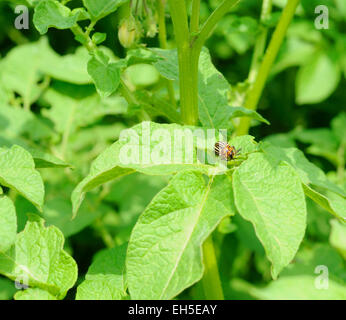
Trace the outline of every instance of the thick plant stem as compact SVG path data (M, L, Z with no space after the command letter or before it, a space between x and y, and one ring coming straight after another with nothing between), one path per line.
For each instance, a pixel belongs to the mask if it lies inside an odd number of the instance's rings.
M289 24L293 17L300 0L289 0L285 8L284 9L277 26L274 32L259 69L258 71L258 75L253 86L251 87L245 102L245 107L251 110L256 110L258 102L261 96L263 89L268 77L270 70L280 48L287 31ZM237 129L237 135L243 135L248 133L250 126L250 118L245 117L241 119L241 120Z
M190 45L190 37L186 7L184 0L169 0L171 16L173 23L175 36L177 44L179 65L180 104L182 119L185 124L192 125L196 125L198 118L198 59L196 59L196 55L193 55Z
M204 275L202 279L203 289L204 287L205 298L208 300L224 300L224 297L220 279L219 274L213 241L211 234L207 239L203 245L203 257L205 270L204 271Z
M159 29L159 37L160 47L163 49L167 49L167 35L166 31L165 14L165 4L166 0L157 0L159 19L158 25ZM173 84L172 81L168 80L165 81L169 98L172 105L176 107L176 103Z

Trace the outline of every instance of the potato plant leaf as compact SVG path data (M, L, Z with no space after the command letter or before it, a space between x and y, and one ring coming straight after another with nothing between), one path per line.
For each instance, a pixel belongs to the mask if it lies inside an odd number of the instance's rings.
M235 202L238 210L242 217L251 222L254 226L257 236L263 245L268 258L272 263L272 275L275 280L282 269L288 265L294 257L304 236L306 225L306 209L304 193L301 184L300 180L294 169L285 163L274 164L267 159L264 154L259 153L249 155L247 162L243 162L236 170L233 175L233 183Z
M229 124L229 120L233 118L247 116L268 124L270 123L256 112L242 107L232 107L228 105L228 93L231 88L229 84L222 74L216 69L211 60L211 56L207 48L203 48L199 61L199 78L198 82L199 98L199 119L204 127L215 128L227 128ZM162 76L170 80L179 80L178 59L176 50L167 50L152 48L149 50L157 56L153 56L147 55L152 59L156 59L153 64L158 70Z
M18 146L14 146L10 149L3 149L0 153L0 185L6 186L15 190L31 202L40 210L42 209L44 194L44 187L42 179L38 171L35 170L35 163L30 153L24 149Z
M311 184L318 187L334 192L346 198L346 192L341 188L328 180L325 174L322 170L312 163L308 161L303 152L296 148L281 148L274 146L269 143L263 143L261 148L268 156L279 161L284 161L291 165L297 172L303 183L307 184Z
M77 265L73 258L63 250L64 238L61 232L56 227L52 226L45 228L43 220L36 216L32 216L30 221L28 221L23 231L17 235L15 243L8 251L0 253L0 273L15 281L24 283L31 288L39 288L45 290L55 297L61 299L65 296L67 291L73 286L77 278Z
M89 268L84 281L78 286L77 291L76 300L121 300L127 298L125 272L125 260L127 247L127 243L118 247L101 251L95 257L93 262Z
M169 185L160 192L152 201L139 219L132 232L127 253L127 275L130 294L132 299L170 299L174 297L186 288L201 279L203 272L201 245L216 227L223 217L235 214L230 179L223 175L212 176L207 184L201 173L194 171L186 171L178 174L170 181Z
M4 252L8 250L12 245L15 241L17 229L17 218L15 208L13 203L11 199L6 196L0 195L0 252Z
M98 1L92 0L83 0L84 7L85 6L88 10L88 12L92 15L93 19L94 20L98 20L111 13L115 11L122 5L128 2L130 0L96 0Z
M45 34L48 30L48 28L53 27L59 29L67 29L72 27L76 24L80 16L83 12L81 8L72 10L62 4L58 1L52 0L42 0L36 5L33 20L34 24L36 28L41 34Z
M97 90L99 94L103 97L109 97L112 93L116 91L120 83L120 70L119 65L115 63L111 63L105 59L99 59L93 56L88 63L87 69L89 74L92 78L95 84Z
M306 195L316 203L323 208L343 222L346 222L346 200L341 197L337 195L335 195L339 198L339 202L343 202L343 205L339 206L337 204L337 200L334 199L329 197L322 194L305 184L303 184L303 188Z
M72 194L73 211L75 216L86 192L104 183L115 179L121 176L132 173L136 171L151 175L169 175L184 170L195 170L207 174L219 172L224 169L207 163L205 155L207 147L212 150L215 142L215 137L212 137L207 140L207 135L204 129L193 127L186 127L175 124L158 124L151 122L143 122L124 132L120 139L98 156L98 157L92 164L89 175L82 180ZM193 133L195 129L204 136L200 138L197 136L193 137ZM188 138L192 143L185 143L189 146L187 152L185 146L182 142ZM213 150L210 155L214 157ZM197 157L205 157L200 159Z
M17 292L14 297L16 301L17 300L36 300L34 301L41 300L58 300L56 297L47 291L37 288L29 288L29 289L18 291Z
M298 104L311 104L320 102L326 99L336 88L340 79L340 68L334 58L323 52L318 52L308 63L299 69L296 82L296 100ZM328 79L328 81L324 81L324 79Z

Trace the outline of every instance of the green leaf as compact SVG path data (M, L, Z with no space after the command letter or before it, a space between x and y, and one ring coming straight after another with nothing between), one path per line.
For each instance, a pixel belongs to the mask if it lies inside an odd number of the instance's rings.
M344 299L346 293L345 280L345 274L344 263L338 253L326 244L315 244L310 243L307 247L302 248L298 253L294 262L287 267L282 273L277 281L274 281L264 288L251 288L250 293L254 296L260 299L292 299L317 300L332 299ZM326 284L328 280L328 287L319 287L322 281ZM325 269L320 269L322 265Z
M90 56L86 48L82 47L77 48L74 53L61 56L49 47L48 43L45 39L46 44L45 53L41 58L39 68L42 73L46 74L55 79L72 83L79 84L88 84L93 82L87 71L86 66L90 58Z
M11 149L0 152L0 184L6 186L15 190L35 205L40 210L42 209L44 194L44 187L42 179L39 173L35 169L34 160L28 151L18 146L13 146Z
M272 75L280 72L287 68L295 66L299 66L307 64L315 52L315 44L311 43L297 37L289 37L283 45L279 53L278 58L271 71Z
M249 154L254 152L259 151L259 146L255 140L253 136L247 135L243 135L241 136L237 136L232 138L229 142L230 145L234 146L237 150L241 148L241 150L240 154L244 155L245 154Z
M203 48L199 61L199 79L198 83L199 101L199 118L203 126L211 128L225 128L228 126L228 122L232 114L232 109L228 105L228 99L227 95L230 89L230 86L228 82L224 77L215 67L212 62L209 52L206 48Z
M157 116L162 116L166 118L172 122L175 123L181 124L181 116L174 106L173 106L165 99L154 93L152 94L144 90L140 91L138 89L135 93L136 99L140 102L139 107L142 108L153 118Z
M329 240L331 245L338 250L345 260L346 260L346 224L343 224L336 220L331 220L331 224L332 228Z
M152 60L154 65L162 76L169 80L178 80L179 78L178 57L177 50L167 50L156 48L150 48L147 56L142 54L138 57L146 57L149 61ZM130 52L134 53L129 57L133 57L133 55L136 57L138 56L138 51L132 51Z
M106 40L107 36L107 34L105 33L101 33L97 32L95 33L94 33L92 37L92 41L96 44L100 44Z
M316 203L323 208L336 217L340 220L346 222L346 214L345 210L346 204L346 200L341 197L337 195L334 195L340 199L328 197L318 192L312 188L305 184L303 184L303 188L306 195ZM341 203L342 204L338 205L338 200L340 204Z
M307 148L306 152L318 156L324 157L330 161L334 164L338 163L337 162L337 156L338 140L336 135L330 129L324 128L319 128L315 129L296 130L293 134L294 138L302 142L312 144Z
M53 198L46 201L44 206L42 215L45 220L47 225L53 225L60 229L65 237L65 238L69 237L77 233L82 230L87 226L91 224L94 220L98 218L103 214L111 210L105 204L95 205L96 201L95 197L87 198L81 207L80 212L81 214L76 217L77 218L72 221L71 222L72 208L71 202L68 197L61 196L61 192Z
M69 164L62 160L50 154L44 152L38 149L30 147L23 147L28 151L29 151L33 158L35 163L35 167L38 168L63 168L70 167L70 164Z
M152 86L156 84L159 80L160 76L156 68L155 69L152 65L141 63L142 64L137 64L129 66L124 72L124 76L128 78L132 85L139 89Z
M269 125L270 124L269 121L264 118L258 113L256 111L252 110L242 107L228 107L231 109L230 118L231 119L240 117L244 117L244 116L256 119L257 120L265 123Z
M15 300L36 300L34 301L41 300L58 300L55 296L44 290L37 288L30 288L22 291L18 291L14 296Z
M34 24L36 28L41 34L45 34L48 30L48 28L53 27L59 29L68 29L76 25L82 12L78 10L71 11L70 9L59 2L54 0L41 0L35 8L33 20Z
M121 246L105 250L98 252L92 264L89 268L84 281L78 286L77 291L76 300L122 300L127 298L125 272L125 263L127 244Z
M300 180L296 173L289 165L282 163L275 165L269 161L263 154L250 154L247 161L243 162L233 175L233 184L235 201L238 211L244 219L250 221L254 226L257 236L263 245L268 258L272 263L272 275L275 279L285 266L287 266L294 257L304 236L306 225L306 207L304 195Z
M107 98L102 98L93 91L94 94L88 95L89 90L85 93L86 97L75 97L68 94L67 90L55 90L51 88L46 91L43 97L51 106L51 108L42 111L43 115L50 119L55 125L55 129L62 134L67 131L71 134L75 133L78 128L87 126L94 123L99 119L106 115L115 115L125 113L127 109L127 103L124 98L117 96Z
M329 281L328 289L318 289L316 286L316 278L318 275L314 276L304 275L298 275L294 276L284 277L272 282L266 288L253 288L250 292L257 298L265 300L346 300L346 287L334 281L330 280Z
M134 49L130 49L127 51L126 60L127 66L140 63L153 63L157 62L160 58L158 54L155 50L163 50L161 49L153 49L138 48ZM162 55L161 58L162 60Z
M41 150L40 148L33 144L29 144L23 139L19 138L15 138L7 139L2 135L0 133L0 147L4 147L9 148L14 145L18 145L26 150L30 153L34 160L36 168L61 168L68 167L71 166L64 161L52 155Z
M206 48L203 48L199 60L199 79L198 83L199 97L199 117L203 126L211 128L223 128L227 127L230 116L232 112L230 107L228 105L228 100L227 96L230 86L224 77L212 64L209 52ZM159 57L159 60L153 64L165 78L172 80L178 80L179 76L177 50L150 49Z
M0 113L1 135L8 139L16 138L21 136L30 137L30 139L34 141L46 139L54 137L54 133L50 127L42 121L34 113L25 110L7 106L2 104L0 108Z
M102 153L97 158L92 164L89 175L77 186L72 195L73 211L75 216L86 192L104 183L136 171L151 175L169 175L184 170L196 170L206 174L210 174L224 171L224 169L206 163L205 158L199 159L205 161L201 163L197 158L200 152L202 157L206 155L204 149L209 148L211 155L215 158L213 150L215 138L207 140L206 133L203 129L194 127L185 127L175 124L158 124L150 122L143 122L130 129L123 131L120 139ZM196 128L199 132L204 133L204 137L193 137L193 133ZM187 152L185 146L180 140L179 136L184 137L188 150ZM175 131L180 134L175 136ZM196 151L199 145L199 152ZM191 144L186 143L190 140Z
M46 228L42 219L35 216L26 224L24 231L18 234L15 244L8 252L0 253L0 273L15 281L20 281L32 288L39 288L47 291L56 298L61 299L65 296L67 291L73 286L77 278L77 266L74 260L63 250L64 238L61 232L53 226Z
M0 300L12 300L13 296L17 290L14 283L8 279L4 278L0 278Z
M89 13L93 16L93 20L98 20L111 13L115 11L122 5L128 2L130 0L96 0L98 1L92 0L83 0L83 2L84 6L88 9Z
M99 94L103 97L109 97L112 93L116 91L120 83L120 66L116 63L109 63L107 59L99 59L94 56L88 62L87 70L89 74L92 78L95 84L97 90Z
M220 175L211 177L207 185L201 173L190 171L186 171L178 174L170 181L169 185L165 188L155 197L141 216L132 232L128 248L126 265L129 290L132 299L170 299L202 278L203 270L201 248L202 244L225 216L234 215L234 206L232 200L232 189L229 177Z
M332 119L331 124L331 125L333 132L340 142L342 142L346 141L346 129L345 131L346 123L346 112L341 112L341 113L336 116L336 117Z
M292 166L296 171L300 177L303 183L307 185L311 184L318 187L334 192L346 198L346 193L338 186L328 180L324 172L319 168L312 163L307 160L303 152L298 149L294 148L282 148L276 147L268 143L263 143L261 148L267 156L277 160L278 161L284 161Z
M321 51L315 55L308 63L299 69L296 81L296 100L298 104L311 104L320 102L329 97L336 88L340 79L340 69L337 63L331 57ZM328 78L328 82L324 80Z
M206 48L204 48L201 53L199 61L199 117L201 122L204 127L215 128L227 128L229 125L229 120L233 118L247 116L268 124L268 121L255 111L240 107L232 107L228 106L228 93L230 89L230 85L221 73L216 69L211 60L211 56ZM165 50L153 48L149 50L157 55L154 65L161 74L161 75L170 80L178 80L179 76L177 50ZM153 59L156 57L148 56Z
M37 100L43 89L38 84L41 79L42 81L42 75L39 71L40 62L42 57L46 52L45 47L40 43L30 43L28 44L18 46L11 50L7 55L0 63L1 76L4 87L9 90L14 91L20 95L23 99L23 104L26 106L30 106L30 104ZM23 61L30 61L30 63L23 63Z
M15 208L12 200L5 196L0 196L0 252L3 252L9 249L15 241L17 229L17 218Z

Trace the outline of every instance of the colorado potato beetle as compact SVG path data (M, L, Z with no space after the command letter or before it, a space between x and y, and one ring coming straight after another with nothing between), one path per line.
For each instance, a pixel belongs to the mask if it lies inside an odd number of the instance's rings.
M226 160L228 161L233 160L236 156L242 150L240 149L237 150L234 146L231 146L225 142L219 142L221 141L217 142L216 141L214 148L216 156L217 154L222 160Z

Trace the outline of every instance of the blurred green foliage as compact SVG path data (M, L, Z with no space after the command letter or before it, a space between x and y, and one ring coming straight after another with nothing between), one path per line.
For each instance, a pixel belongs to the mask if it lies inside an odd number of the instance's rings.
M118 39L118 28L124 14L121 10L109 14L90 9L95 17L106 16L95 27L97 43L103 42L101 51L111 58L102 64L98 61L88 67L98 70L106 65L119 63L119 59L126 58L130 65L125 68L124 77L129 87L140 92L147 106L144 112L135 104L129 104L120 93L111 94L114 90L104 78L94 80L100 84L97 91L87 70L89 56L87 50L80 45L69 30L51 29L42 37L34 26L32 4L39 1L0 0L0 148L18 145L29 151L42 175L45 186L45 200L42 212L15 191L4 190L15 203L18 219L18 232L23 230L31 212L45 219L47 225L55 225L66 238L65 249L75 258L79 269L78 282L92 278L91 262L94 254L98 253L96 259L103 259L98 252L105 248L126 243L138 218L153 198L169 182L169 177L147 176L137 173L107 184L87 194L76 219L71 221L72 207L70 196L73 189L88 173L91 162L119 137L121 130L148 119L148 114L157 122L169 122L176 114L159 111L147 112L155 99L164 97L166 81L153 65L129 55ZM329 29L317 30L314 25L316 15L314 9L322 1L302 0L274 65L257 111L272 124L268 125L254 119L250 133L257 138L285 148L298 146L310 160L327 173L328 178L346 191L346 6L344 0L327 0L322 2L329 7ZM306 236L294 261L286 268L277 281L271 279L269 262L251 224L238 216L224 219L215 232L215 239L223 288L226 299L312 299L345 298L346 278L345 270L346 248L346 227L307 198L308 224ZM259 22L260 6L258 0L244 0L221 20L206 45L215 66L231 84L231 94L241 99L241 89L245 87L255 41L261 29L266 25L271 35L286 1L274 1L273 13L263 24ZM318 264L329 267L331 293L301 288L312 288L316 277L315 268ZM30 7L30 30L17 30L14 26L15 14L14 7L22 3ZM149 47L159 47L158 37L149 33L151 21L145 21L140 42ZM15 291L9 280L0 277L0 299L12 299ZM210 0L201 2L201 22L205 21L220 0ZM203 298L203 293L198 283L177 297L190 299ZM166 19L169 50L175 47L172 24L167 10ZM78 290L79 298L88 297L88 283ZM67 2L70 8L81 7L81 1L73 0ZM76 291L75 287L66 297L73 300ZM345 212L344 202L340 201L339 210ZM114 298L125 298L116 291ZM103 256L112 255L112 251L104 251ZM71 20L82 18L71 15ZM174 87L178 92L178 85L174 81ZM109 73L110 78L117 76Z

